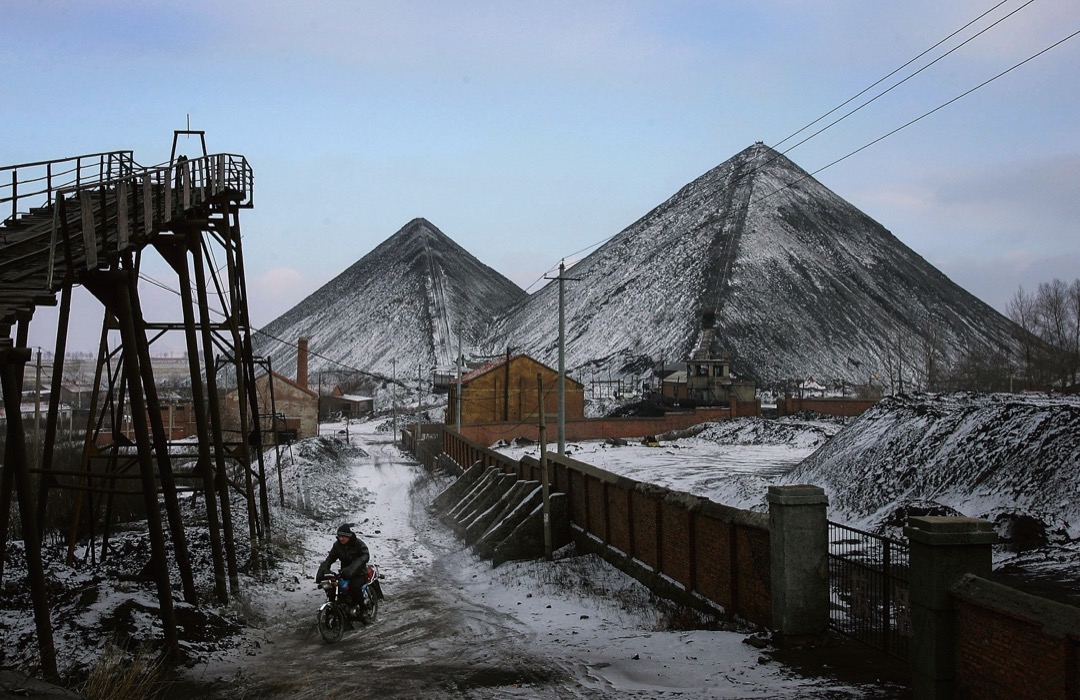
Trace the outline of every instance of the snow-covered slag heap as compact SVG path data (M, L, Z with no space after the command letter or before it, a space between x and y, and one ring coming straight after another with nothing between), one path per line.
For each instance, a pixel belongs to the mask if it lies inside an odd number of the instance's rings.
M1001 394L945 394L888 397L853 422L781 480L785 483L811 483L821 485L828 494L832 516L873 530L889 523L897 524L898 511L912 506L931 510L944 506L965 516L991 519L1006 538L1018 520L1038 520L1049 542L1080 538L1080 397Z

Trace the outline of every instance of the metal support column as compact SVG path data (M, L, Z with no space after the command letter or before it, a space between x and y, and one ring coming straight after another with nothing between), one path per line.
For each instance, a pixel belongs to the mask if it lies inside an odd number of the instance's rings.
M211 320L206 286L207 282L204 259L201 244L197 241L191 245L192 264L195 275L196 292L199 309L199 327L204 355L203 360L207 383L207 402L210 420L210 437L214 446L215 468L215 482L221 506L223 533L229 574L230 588L234 594L239 594L239 581L226 459L219 392L217 384L213 337L213 324Z
M188 264L187 254L199 247L198 232L193 230L185 233L181 241L173 245L158 244L158 250L178 275L190 376L194 417L198 436L198 462L197 471L201 473L214 574L216 600L221 604L228 603L228 594L221 529L218 512L218 501L213 478L214 470L211 452L209 423L206 406L203 375L199 361L200 354L196 329L193 294L191 288L191 274Z
M137 286L137 268L128 269L127 293L131 319L135 329L135 344L126 348L137 355L150 430L157 462L157 469L169 524L176 563L181 577L184 599L188 604L195 605L198 601L188 550L188 546L178 499L161 409L151 363L150 351L143 325L144 321ZM133 421L143 414L133 414Z
M154 448L146 418L148 409L143 392L139 353L138 323L134 316L126 271L101 272L87 281L87 287L105 306L116 314L123 346L126 350L122 361L124 378L127 385L138 458L147 523L151 544L151 567L155 576L166 651L171 656L179 653L178 638L162 521L158 501L153 455Z
M21 389L24 367L31 353L26 347L8 348L0 351L0 378L7 417L7 438L3 468L3 481L13 481L18 500L30 589L33 606L42 671L46 677L55 681L58 677L55 651L39 536L33 512L24 433L21 411ZM10 493L5 495L4 509L9 517ZM7 532L8 523L6 518L0 525Z
M72 289L71 284L65 284L62 290L54 354L49 405L46 422L46 430L38 486L38 496L36 522L39 535L44 536L46 512L49 488L56 484L55 477L50 475L53 460L59 414L61 387L70 316Z

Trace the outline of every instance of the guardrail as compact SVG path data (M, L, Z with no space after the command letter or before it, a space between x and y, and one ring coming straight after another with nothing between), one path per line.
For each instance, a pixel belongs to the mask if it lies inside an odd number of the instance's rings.
M252 207L253 179L252 169L244 156L232 154L213 154L194 159L180 158L171 164L136 168L112 177L50 189L50 200L59 204L57 210L66 208L68 202L80 208L81 233L71 232L83 239L87 267L96 267L99 257L111 250L124 251L134 242L133 231L149 234L155 227L164 225L192 208L224 193L240 208ZM67 215L55 210L49 248L48 287L52 288L55 263L61 244L59 229ZM102 234L98 221L111 220L116 222Z
M135 169L132 150L106 152L0 167L0 212L9 212L10 219L26 213L34 206L47 206L52 205L56 190L74 187L79 188L85 183L103 182L130 175Z

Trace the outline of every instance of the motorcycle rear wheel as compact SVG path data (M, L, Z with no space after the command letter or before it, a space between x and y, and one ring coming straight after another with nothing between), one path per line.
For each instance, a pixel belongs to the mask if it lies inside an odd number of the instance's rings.
M338 605L330 604L325 604L319 611L317 617L317 624L320 634L325 641L329 643L333 643L340 640L345 629L346 624L346 620L344 612Z
M364 603L361 607L360 612L360 621L365 625L373 623L377 618L378 615L379 601L377 597L369 592L365 597Z

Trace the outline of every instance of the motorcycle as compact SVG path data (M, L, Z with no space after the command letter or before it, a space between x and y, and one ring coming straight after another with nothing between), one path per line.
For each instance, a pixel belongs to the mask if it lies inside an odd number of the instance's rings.
M364 626L376 621L380 601L384 598L381 589L379 567L374 564L368 564L366 571L366 581L360 583L362 596L360 604L353 604L349 586L359 583L358 579L343 579L333 572L328 573L315 583L325 594L328 600L320 606L317 615L317 625L321 636L328 644L339 641L346 629L352 629L352 621L359 620Z

